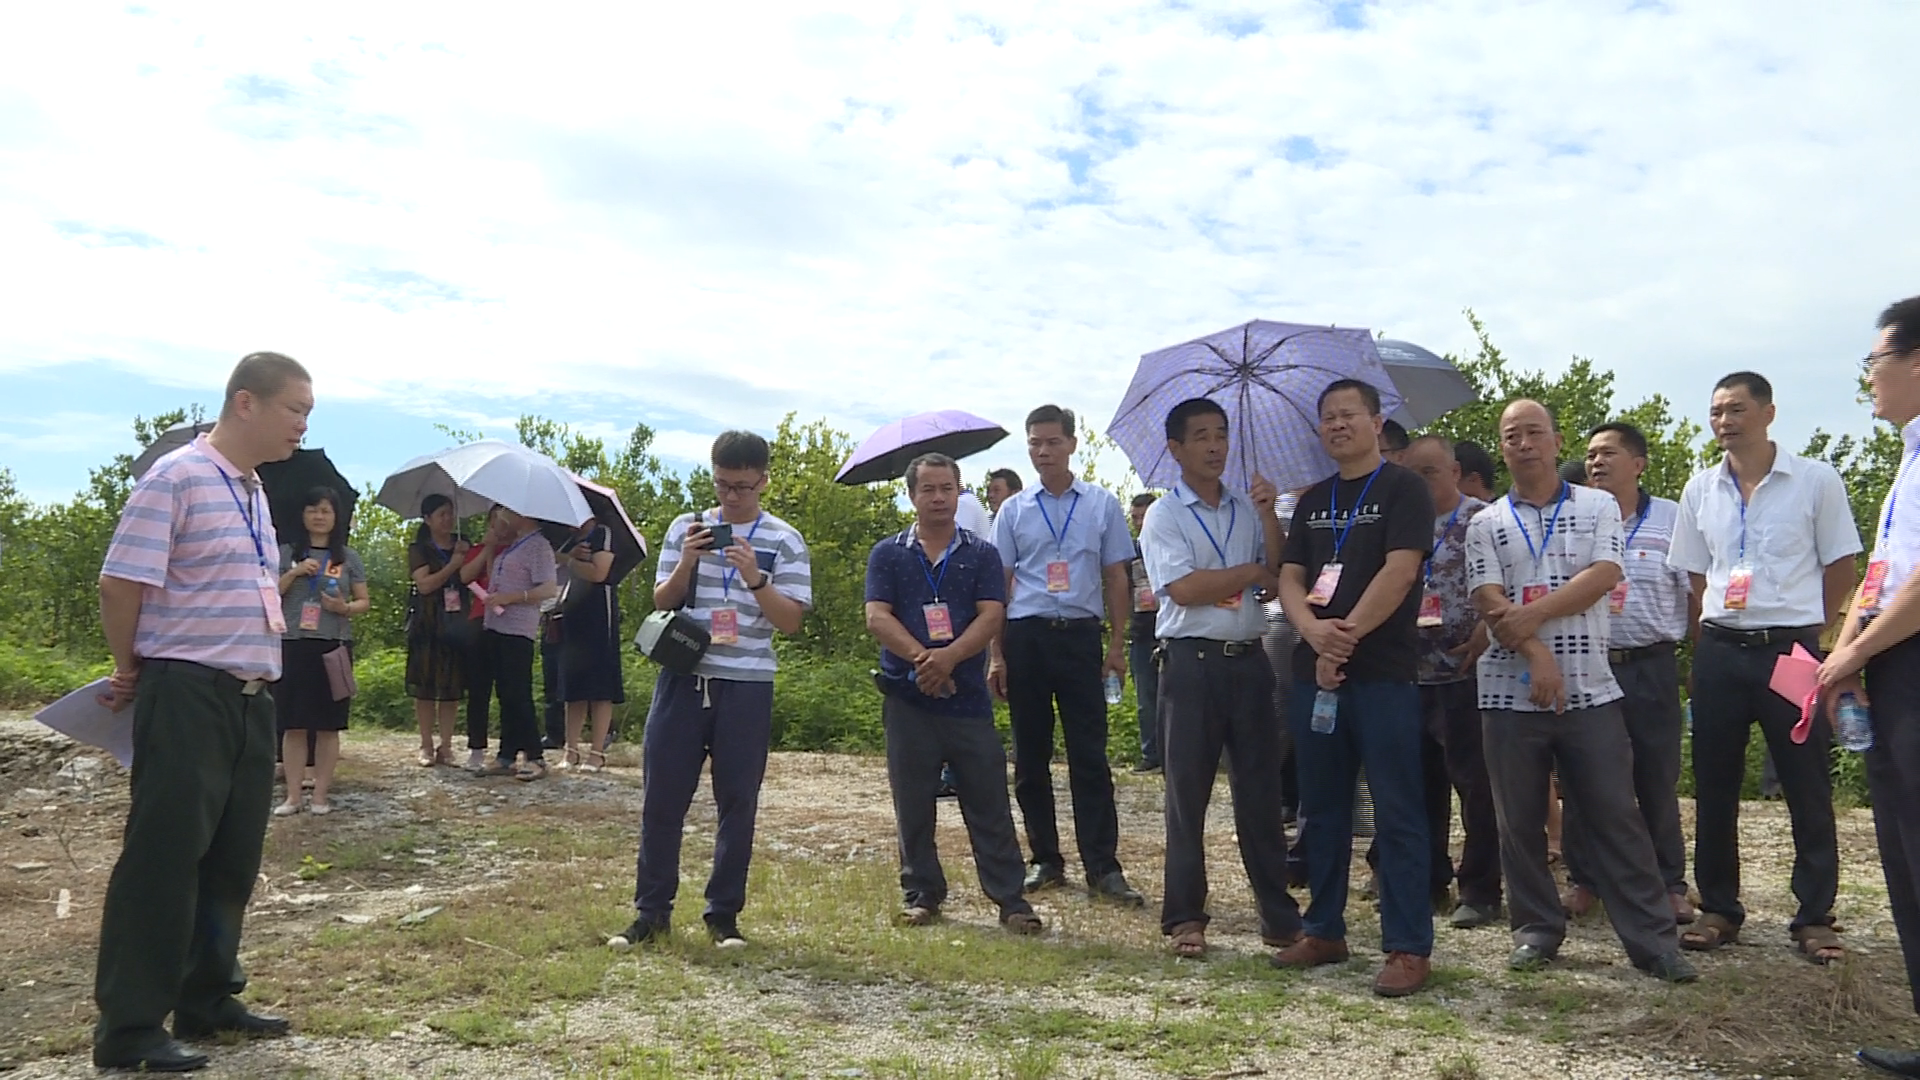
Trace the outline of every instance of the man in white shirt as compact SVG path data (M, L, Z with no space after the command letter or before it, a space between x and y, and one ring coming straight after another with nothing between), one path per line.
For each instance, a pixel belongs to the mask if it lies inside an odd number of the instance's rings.
M1535 970L1555 960L1568 922L1548 866L1545 829L1550 775L1557 762L1560 785L1582 809L1595 884L1634 966L1667 982L1691 982L1698 975L1677 949L1676 927L1644 821L1633 798L1632 749L1619 702L1623 695L1608 665L1608 595L1622 578L1622 531L1618 504L1606 492L1565 483L1555 471L1562 440L1546 407L1524 398L1508 406L1501 418L1502 452L1514 484L1507 497L1474 516L1467 533L1468 586L1496 642L1478 661L1478 683L1486 764L1496 803L1515 948L1508 961L1512 970Z
M1702 917L1681 936L1684 947L1706 951L1736 941L1746 914L1741 902L1737 821L1751 728L1757 721L1776 766L1791 815L1796 852L1791 886L1800 905L1788 929L1805 957L1823 965L1843 955L1832 925L1839 870L1830 770L1831 729L1826 717L1816 716L1804 743L1791 740L1802 709L1769 690L1775 660L1799 644L1817 656L1821 634L1843 609L1857 579L1854 557L1862 550L1843 481L1832 466L1782 450L1767 437L1775 413L1771 386L1763 376L1744 371L1720 379L1713 394L1709 421L1726 460L1693 476L1684 490L1668 562L1688 574L1701 598L1701 616L1692 668L1692 762L1696 791L1696 876Z
M986 508L974 493L963 489L958 496L955 509L955 523L958 528L964 530L983 542L991 542L991 522Z

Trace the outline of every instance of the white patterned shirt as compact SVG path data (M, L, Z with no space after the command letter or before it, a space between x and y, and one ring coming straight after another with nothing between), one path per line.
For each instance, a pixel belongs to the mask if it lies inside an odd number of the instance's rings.
M1678 642L1687 636L1691 586L1688 572L1669 566L1668 556L1679 511L1678 503L1641 492L1639 506L1623 523L1625 561L1623 569L1628 590L1622 613L1612 616L1610 632L1614 648L1632 649L1665 642Z
M1594 562L1623 563L1623 535L1618 504L1612 495L1589 487L1562 484L1565 500L1554 517L1559 496L1542 508L1518 501L1512 493L1475 515L1466 534L1468 590L1500 585L1511 603L1521 603L1525 586L1542 585L1557 591ZM1566 707L1570 711L1602 706L1623 696L1608 663L1609 633L1608 599L1603 595L1589 608L1573 615L1546 620L1536 634L1551 649L1565 682ZM1495 641L1480 659L1477 670L1479 706L1482 711L1546 712L1529 700L1528 663L1521 655Z
M1895 479L1881 505L1874 533L1875 541L1872 559L1889 561L1887 576L1880 589L1879 601L1872 610L1878 610L1891 600L1920 563L1920 468L1916 468L1916 457L1920 457L1920 418L1903 428L1902 437L1906 453Z

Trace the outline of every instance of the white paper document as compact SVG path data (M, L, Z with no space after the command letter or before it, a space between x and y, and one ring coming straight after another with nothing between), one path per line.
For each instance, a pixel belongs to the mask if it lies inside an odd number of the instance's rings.
M69 694L43 709L34 716L36 720L76 741L109 751L123 767L131 767L133 753L132 729L134 706L117 713L99 702L99 696L109 693L109 679L102 678Z

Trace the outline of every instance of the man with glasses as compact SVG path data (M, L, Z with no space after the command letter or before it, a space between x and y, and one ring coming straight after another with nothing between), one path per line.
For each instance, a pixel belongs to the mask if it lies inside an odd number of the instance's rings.
M1030 847L1029 893L1065 883L1051 776L1056 702L1068 761L1076 837L1091 894L1137 907L1145 899L1128 884L1117 857L1118 823L1107 751L1108 727L1103 675L1126 676L1126 624L1132 609L1128 570L1135 550L1126 518L1114 494L1074 476L1070 465L1077 446L1074 414L1049 404L1033 411L1027 419L1028 450L1040 483L1000 504L993 534L1009 579L1008 623L994 647L988 675L995 692L1009 702L1015 758L1015 789ZM1102 646L1103 621L1112 628L1106 647Z
M698 785L703 763L711 762L711 782L718 815L713 869L706 891L705 921L711 940L724 949L746 945L736 920L744 905L759 796L768 758L775 672L774 633L796 635L812 602L810 556L803 538L791 525L761 509L761 497L768 484L769 447L763 437L732 430L717 437L710 456L719 508L675 519L662 545L653 599L656 610L684 609L710 632L711 644L691 675L662 669L657 680L643 739L643 806L633 925L608 943L618 951L667 936L679 881L680 854L686 815Z
M1825 717L1815 716L1803 743L1792 739L1802 709L1769 689L1775 661L1798 645L1817 655L1823 630L1842 612L1856 582L1855 557L1862 549L1844 483L1833 466L1780 449L1767 435L1775 414L1770 383L1757 373L1739 372L1721 379L1713 392L1709 423L1726 459L1694 476L1685 486L1668 562L1689 575L1702 603L1692 668L1692 764L1696 789L1696 881L1700 895L1700 917L1680 938L1684 947L1704 952L1736 941L1746 914L1741 901L1737 822L1751 729L1757 721L1776 766L1789 809L1795 846L1792 886L1799 905L1788 930L1807 960L1826 965L1844 954L1833 924L1839 865L1830 771L1831 730Z

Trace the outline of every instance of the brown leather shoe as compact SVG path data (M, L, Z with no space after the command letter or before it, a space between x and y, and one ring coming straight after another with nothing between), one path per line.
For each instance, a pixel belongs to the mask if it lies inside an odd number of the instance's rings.
M1270 960L1274 967L1285 969L1307 969L1320 966L1345 962L1350 956L1348 947L1344 940L1329 940L1306 936L1294 944L1277 952Z
M1396 951L1388 955L1385 965L1375 981L1374 992L1379 996L1393 998L1408 996L1422 989L1430 974L1430 958Z
M1683 893L1675 894L1670 892L1670 897L1676 923L1682 926L1689 925L1696 921L1697 912L1689 897Z
M1593 891L1584 886L1575 884L1568 887L1561 895L1562 907L1566 914L1573 918L1581 918L1588 914L1598 901Z

